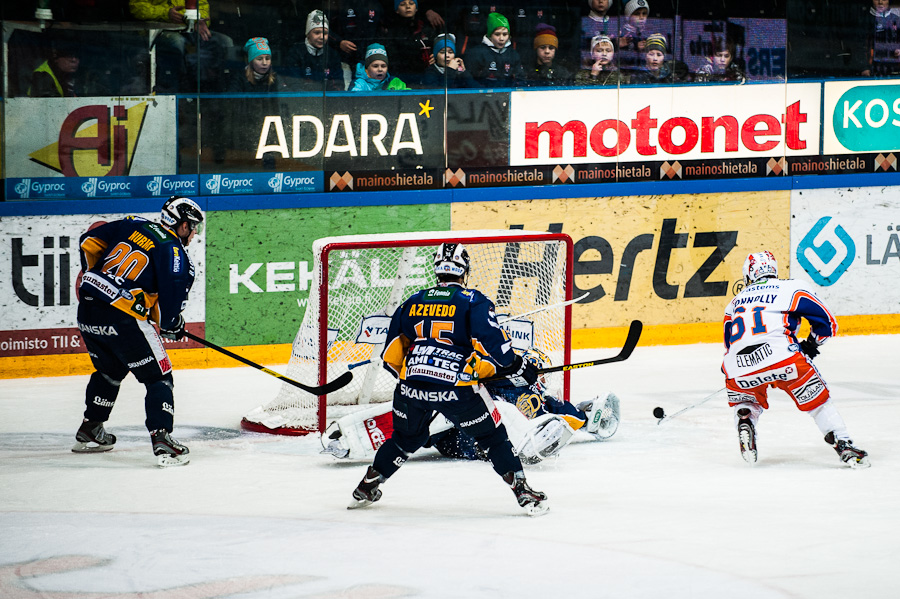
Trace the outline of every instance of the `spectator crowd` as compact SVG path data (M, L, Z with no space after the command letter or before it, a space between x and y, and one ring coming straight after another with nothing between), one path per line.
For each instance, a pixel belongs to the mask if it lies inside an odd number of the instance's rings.
M75 28L66 35L49 28L40 60L32 59L26 81L11 87L21 95L43 97L122 93L259 93L312 91L361 91L457 88L489 89L559 86L603 86L725 82L742 83L747 79L746 41L740 28L727 27L729 15L705 14L707 20L727 23L724 27L709 27L701 41L704 57L686 64L672 3L659 0L565 0L459 4L429 0L265 0L252 2L229 0L83 0L77 5L107 8L90 16L141 24L147 37L143 45L129 37L113 59L97 44L111 42ZM900 9L891 7L888 0L846 0L842 46L852 58L851 77L900 77ZM105 59L120 66L107 68L106 87L99 82L95 72ZM737 6L737 2L707 3L711 7ZM77 20L78 14L64 13L62 17ZM779 15L756 14L759 18L775 18Z

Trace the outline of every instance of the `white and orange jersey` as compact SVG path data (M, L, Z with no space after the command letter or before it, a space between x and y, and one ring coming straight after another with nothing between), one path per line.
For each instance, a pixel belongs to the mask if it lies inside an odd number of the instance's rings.
M826 305L800 281L789 279L785 280L769 279L761 283L748 286L731 301L725 310L724 325L724 341L726 349L723 365L727 378L737 378L765 369L791 357L799 350L796 335L802 319L807 319L810 324L812 333L820 344L837 333L837 321Z

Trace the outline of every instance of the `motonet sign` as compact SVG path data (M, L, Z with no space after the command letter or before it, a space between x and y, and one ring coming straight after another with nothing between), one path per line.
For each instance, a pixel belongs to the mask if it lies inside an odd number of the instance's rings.
M516 165L622 162L815 155L819 153L820 109L820 88L818 84L760 84L739 86L701 86L573 90L553 92L552 102L544 93L511 93L510 163Z

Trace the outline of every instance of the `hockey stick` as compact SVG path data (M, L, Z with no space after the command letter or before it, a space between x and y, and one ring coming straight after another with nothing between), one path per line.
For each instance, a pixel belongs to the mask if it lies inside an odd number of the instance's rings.
M634 319L631 323L624 345L617 355L612 357L571 364L561 365L547 368L539 369L537 373L542 374L564 371L622 361L628 359L639 342L642 330L642 322Z
M616 356L600 359L539 369L537 371L539 375L599 365L623 361L629 358L631 354L637 345L641 335L642 329L642 322L637 319L631 322L627 336L624 345ZM480 382L491 382L506 378L505 374L485 379Z
M337 378L330 382L320 386L307 386L292 379L245 358L231 352L201 337L195 335L187 331L183 331L186 337L245 364L251 366L313 395L326 395L335 391L345 386L351 382L353 375L349 370Z
M498 321L498 324L501 324L540 312L551 309L563 307L580 302L583 299L589 295L589 292L585 292L582 296L566 301L550 305L543 306L539 308L520 314L513 316L509 316L501 321Z
M705 403L719 394L726 389L723 387L695 403L685 407L673 414L667 416L662 407L657 407L653 409L653 414L658 420L657 424L659 425L666 421L676 417L681 414Z

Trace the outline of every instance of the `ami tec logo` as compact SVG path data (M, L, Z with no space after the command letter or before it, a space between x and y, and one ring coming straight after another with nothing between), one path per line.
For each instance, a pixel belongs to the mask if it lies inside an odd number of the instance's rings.
M129 174L135 150L147 110L147 102L142 102L128 108L122 105L92 105L79 107L68 115L60 128L58 140L28 155L31 160L68 177L124 176Z

